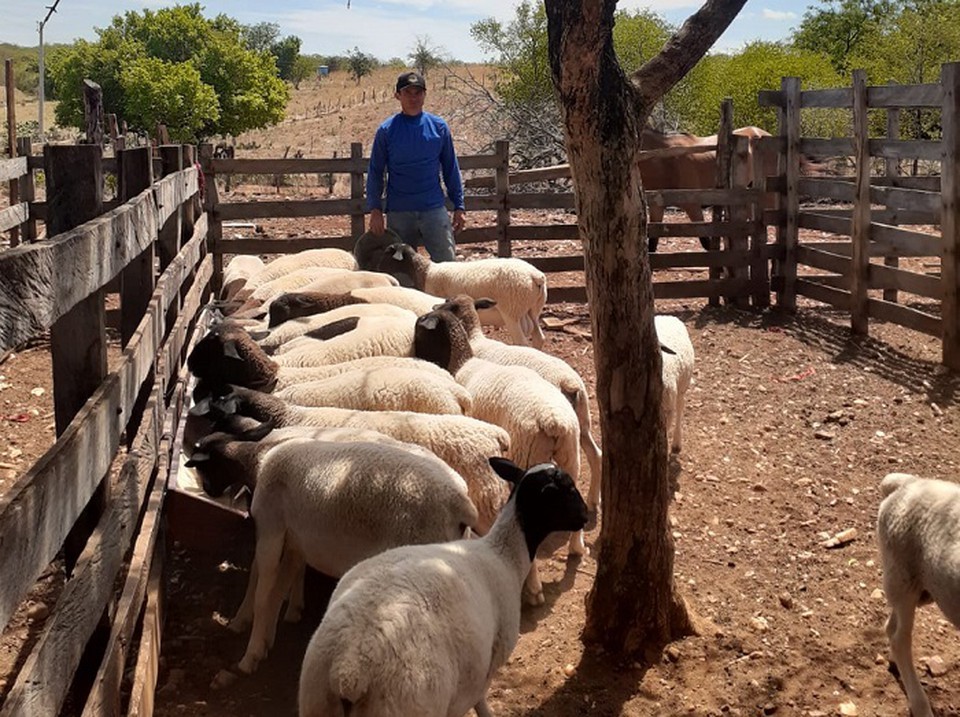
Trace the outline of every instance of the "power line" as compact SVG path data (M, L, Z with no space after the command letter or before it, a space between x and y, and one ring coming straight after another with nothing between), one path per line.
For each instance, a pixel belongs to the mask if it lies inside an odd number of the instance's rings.
M47 6L48 11L43 20L38 23L39 38L38 59L39 81L39 92L38 94L39 104L38 131L41 142L44 141L44 110L45 88L45 72L43 31L44 27L54 12L55 12L60 0L55 0L52 6Z

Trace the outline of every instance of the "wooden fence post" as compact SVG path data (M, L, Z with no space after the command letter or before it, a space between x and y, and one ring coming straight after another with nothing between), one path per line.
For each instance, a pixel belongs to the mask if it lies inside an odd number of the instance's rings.
M35 201L36 191L35 179L33 170L28 170L27 174L20 178L19 183L19 195L21 200L30 203ZM23 226L22 239L25 242L33 242L37 240L37 221L32 215ZM18 139L18 156L30 157L32 154L32 143L30 137L22 137Z
M749 183L748 178L750 138L745 136L731 135L730 141L731 157L730 186L735 189L746 188ZM728 217L736 226L741 227L745 225L751 212L749 203L738 203L728 206L726 213ZM729 234L729 248L736 252L746 255L748 248L748 233L745 229L735 228ZM750 267L742 263L733 264L731 277L749 279ZM735 297L734 304L740 308L747 308L749 304L749 297L745 294L740 294Z
M767 227L763 220L764 202L766 190L766 164L764 160L766 152L761 143L751 138L750 142L754 145L751 154L753 187L761 192L751 205L749 218L752 225L749 238L751 263L749 272L753 289L753 304L755 308L768 308L770 304L770 282L767 249Z
M135 332L149 303L155 284L154 271L155 243L151 242L150 247L142 252L120 272L120 322L121 346L125 348ZM153 184L151 147L143 147L123 150L117 154L118 182L119 201L125 202L136 197Z
M103 142L103 95L101 85L86 78L83 82L83 92L86 138L86 142L101 147Z
M5 81L7 112L7 151L11 159L17 157L16 114L15 88L13 60L8 58L5 62ZM14 206L20 202L20 184L19 179L11 179L8 184L9 198L9 206ZM18 226L9 230L10 247L14 247L20 244L20 230Z
M351 184L351 198L363 201L364 197L364 171L352 171L350 176ZM354 239L358 238L365 232L365 211L361 208L360 212L351 215L351 232ZM363 147L362 143L351 143L351 159L361 159L363 156Z
M181 212L182 216L180 246L182 247L192 237L197 216L198 210L202 212L202 207L199 203L199 196L183 205ZM196 162L196 153L194 145L182 145L182 167L187 168L193 167Z
M868 331L868 303L870 220L870 164L866 74L865 70L854 70L852 79L853 83L853 141L856 165L855 194L852 222L852 256L850 282L851 299L850 304L852 332L865 335Z
M778 208L785 210L785 221L777 230L777 240L783 251L783 257L777 270L781 277L782 285L777 295L777 305L788 311L796 311L797 250L799 233L799 193L800 157L799 149L800 133L800 110L801 88L800 79L796 77L786 77L781 79L781 90L784 100L784 107L779 111L778 134L786 139L786 152L780 163L786 186L786 193L778 199Z
M900 108L888 108L886 112L886 135L888 139L899 140L900 136L899 124L900 120ZM899 158L890 156L885 159L885 169L884 173L888 180L890 187L900 186L896 178L899 176ZM883 289L883 300L895 303L898 301L898 292L896 288ZM899 266L899 258L895 256L886 256L883 265L895 268ZM891 82L887 84L895 84Z
M200 160L204 177L204 210L208 216L207 250L213 254L213 274L211 280L211 289L214 296L218 296L223 282L223 258L221 245L222 235L222 221L219 217L218 206L219 200L215 174L212 163L213 159L213 144L205 143L199 147Z
M512 247L509 235L509 228L511 221L509 202L509 142L505 140L498 140L495 144L495 154L498 161L495 172L495 193L497 200L497 216L496 220L497 236L497 257L510 257L512 253Z
M158 243L159 270L161 274L178 253L180 244L181 230L181 211L179 208L168 220L166 224L160 229ZM180 171L182 167L182 150L180 145L167 145L160 146L159 151L162 167L161 177L165 177Z
M731 158L731 149L730 140L733 128L733 107L731 98L725 98L721 104L721 114L717 137L715 187L729 190L731 174L730 168ZM718 205L712 208L712 223L717 224L729 218L729 207ZM729 237L710 237L709 242L711 250L730 249ZM711 283L718 282L724 275L724 270L718 266L710 266L708 272ZM716 295L711 295L708 300L710 306L720 306L720 297ZM728 302L732 297L727 297Z
M943 289L941 313L943 330L942 339L943 363L952 370L960 370L960 63L950 63L942 66L941 77L943 96L942 105L941 228L942 245L941 268L941 281Z

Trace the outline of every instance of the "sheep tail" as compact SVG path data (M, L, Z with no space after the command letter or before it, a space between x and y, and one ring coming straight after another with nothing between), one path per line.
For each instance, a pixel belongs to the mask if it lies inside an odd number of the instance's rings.
M902 486L920 479L915 475L903 473L890 473L883 478L880 484L880 490L881 496L885 498Z

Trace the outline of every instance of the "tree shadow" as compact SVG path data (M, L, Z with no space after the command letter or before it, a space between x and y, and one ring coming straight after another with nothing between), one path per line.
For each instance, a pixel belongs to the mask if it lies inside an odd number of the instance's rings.
M677 312L682 320L691 320L698 329L717 324L732 324L746 328L768 331L781 331L808 346L822 351L832 363L851 365L865 372L873 373L902 387L927 396L928 402L943 407L955 403L960 382L960 376L951 372L938 362L919 359L902 352L888 343L871 337L853 334L848 326L838 323L830 318L845 319L846 313L833 309L806 309L793 315L780 311L753 312L727 307L707 307L699 311Z

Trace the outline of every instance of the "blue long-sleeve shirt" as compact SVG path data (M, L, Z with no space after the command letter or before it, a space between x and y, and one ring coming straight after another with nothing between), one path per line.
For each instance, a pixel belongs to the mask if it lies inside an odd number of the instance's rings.
M440 182L441 174L450 200L455 209L464 209L463 189L459 167L449 127L442 118L422 111L417 117L399 113L386 120L377 130L371 152L366 183L366 205L368 210L384 208L382 204L384 177L386 172L386 211L425 211L444 206L445 202Z

